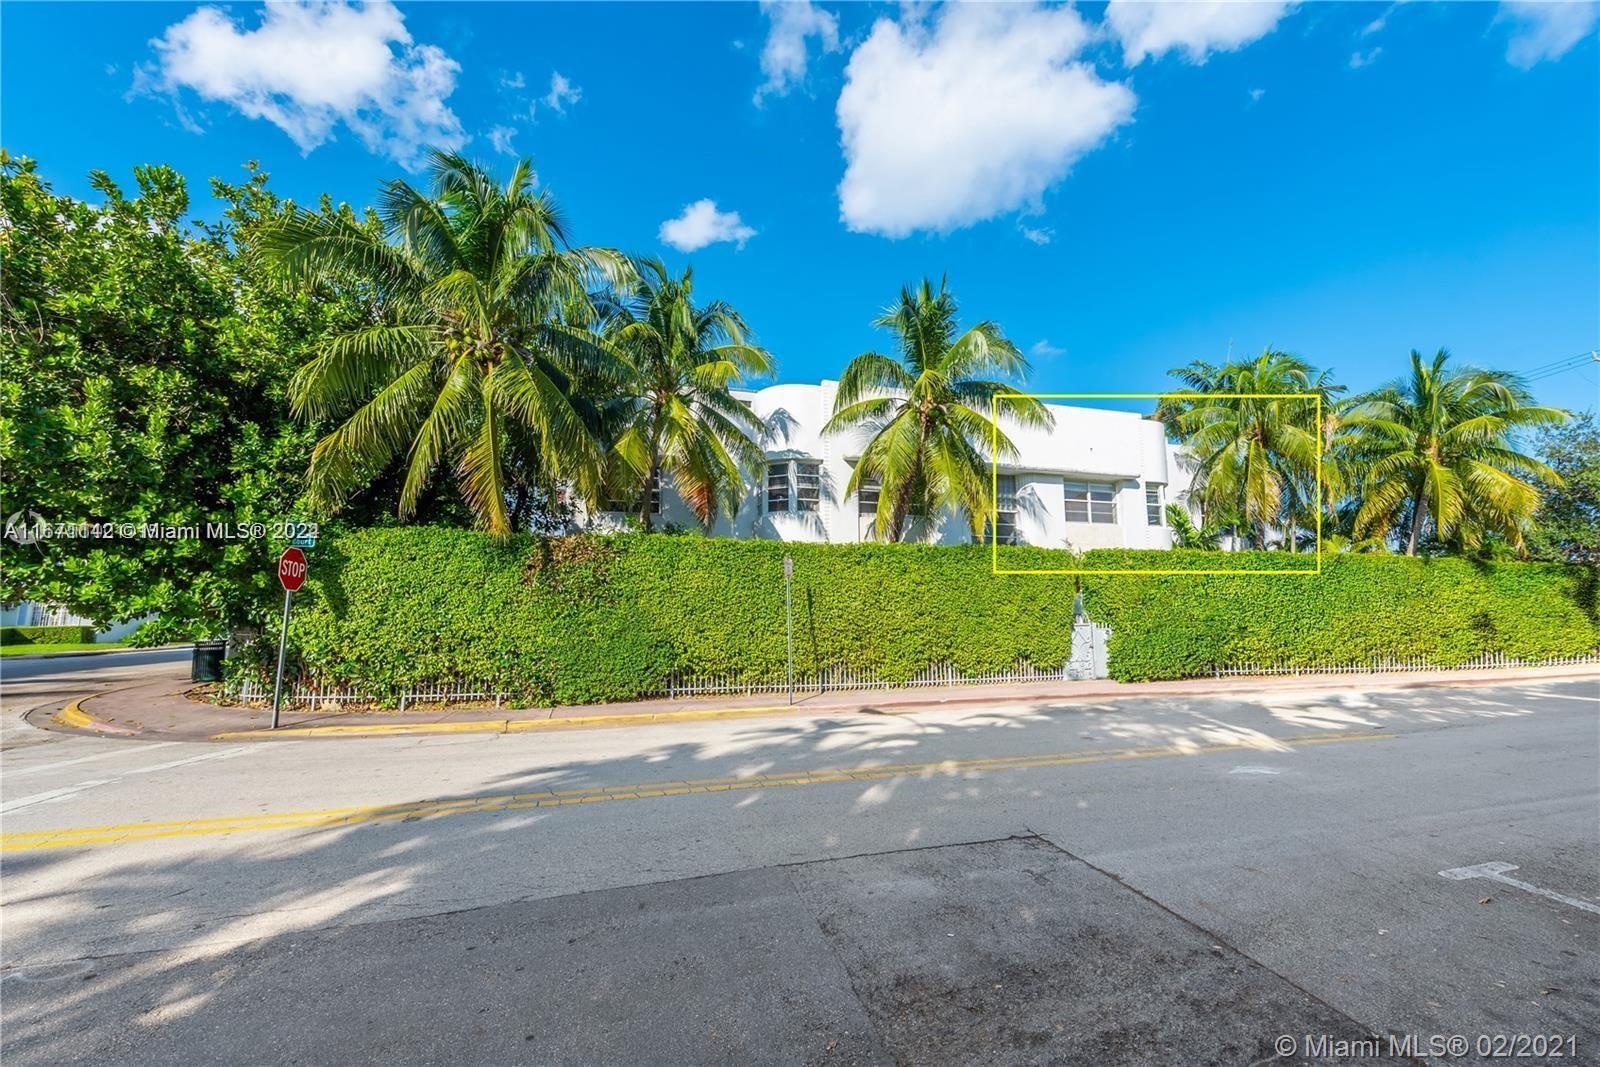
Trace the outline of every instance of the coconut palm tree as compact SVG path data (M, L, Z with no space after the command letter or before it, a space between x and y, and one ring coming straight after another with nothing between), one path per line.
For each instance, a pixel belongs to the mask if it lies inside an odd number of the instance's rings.
M650 529L652 483L665 474L702 523L709 526L718 512L735 510L747 474L760 466L759 421L746 403L730 394L730 389L748 376L770 373L774 365L771 354L752 343L747 325L735 309L720 301L694 305L692 270L674 279L659 260L641 263L638 281L609 309L601 334L629 365L617 395L605 404L605 422L614 437L606 476L610 496L636 502L644 529Z
M1016 449L991 418L991 397L1016 389L1007 380L1021 380L1031 368L1027 360L994 322L984 321L958 333L956 301L943 279L937 292L926 279L916 288L907 287L874 323L895 333L899 349L898 358L870 350L855 357L841 375L833 413L822 431L828 434L863 428L872 433L846 487L846 496L857 492L864 479L881 482L874 528L889 542L902 539L909 514L933 514L944 507L965 512L976 535L990 511L990 449L1003 458L1016 455ZM1054 419L1039 400L1010 398L999 406L1002 419L1031 427L1050 428Z
M1186 394L1165 398L1157 411L1192 452L1198 465L1191 493L1199 499L1205 516L1224 516L1253 530L1258 547L1266 548L1270 527L1287 530L1286 545L1292 549L1295 530L1315 506L1318 494L1315 481L1320 428L1316 423L1314 403L1297 395L1337 391L1325 375L1314 376L1311 367L1298 357L1268 348L1256 360L1219 365L1197 362L1170 372L1190 388Z
M1570 416L1564 410L1531 404L1531 394L1515 375L1465 366L1448 367L1449 353L1441 348L1429 362L1416 350L1411 351L1411 374L1364 398L1362 414L1368 463L1354 525L1356 536L1388 532L1408 510L1407 555L1415 555L1422 530L1428 524L1439 541L1457 540L1466 548L1477 548L1486 533L1500 533L1515 549L1523 547L1525 527L1539 505L1539 490L1524 478L1530 476L1559 485L1559 476L1542 462L1517 450L1514 435L1523 428L1558 425Z
M561 214L548 193L538 190L530 163L521 160L503 187L462 156L434 152L429 159L427 193L398 178L384 185L376 211L381 233L343 213L295 211L262 237L262 254L292 282L341 277L371 296L373 323L333 337L292 379L290 396L296 414L312 419L345 417L313 450L307 480L312 501L333 510L399 456L407 463L398 512L408 517L437 469L450 467L480 527L498 535L509 533L507 494L518 479L566 480L587 496L598 491L603 449L585 404L571 389L574 376L622 378L627 366L587 326L593 289L631 275L627 260L611 250L570 247Z

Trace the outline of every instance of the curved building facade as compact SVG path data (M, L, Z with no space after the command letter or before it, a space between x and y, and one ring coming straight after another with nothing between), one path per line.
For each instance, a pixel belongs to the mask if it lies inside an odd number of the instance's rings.
M1001 421L1018 454L1000 462L997 529L1003 541L1059 548L1171 548L1173 539L1164 514L1169 501L1188 505L1189 467L1182 453L1167 440L1161 423L1134 413L1050 404L1054 427L1035 431ZM748 401L761 422L765 467L745 490L734 517L719 516L709 532L714 536L843 543L873 540L874 487L846 494L853 468L869 435L865 431L824 435L821 430L833 412L837 381L814 384L783 384L735 394ZM942 514L914 521L911 536L931 543L954 544L978 540L964 515ZM659 490L656 514L659 523L696 526L694 514L667 484ZM626 521L625 513L602 511L587 517L588 529L616 529Z

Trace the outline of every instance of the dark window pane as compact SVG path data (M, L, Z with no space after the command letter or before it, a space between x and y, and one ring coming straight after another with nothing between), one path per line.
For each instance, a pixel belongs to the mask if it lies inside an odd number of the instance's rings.
M767 511L772 512L789 512L789 480L787 463L771 463L767 469Z
M858 513L862 515L876 515L881 488L881 479L869 478L863 478L858 485Z
M820 462L798 461L796 465L796 510L803 512L815 512L819 509L820 495Z

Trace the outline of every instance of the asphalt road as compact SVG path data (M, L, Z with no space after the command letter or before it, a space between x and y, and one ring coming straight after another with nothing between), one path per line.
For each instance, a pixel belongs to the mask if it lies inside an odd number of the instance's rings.
M221 744L150 743L49 734L17 721L22 710L63 701L82 678L8 685L0 760L1 1053L7 1063L1118 1063L1415 1062L1396 1041L1465 1038L1467 1054L1420 1057L1430 1063L1489 1062L1481 1037L1556 1035L1569 1062L1600 1063L1600 679L1073 705L987 704L817 720L750 719L546 734Z
M86 676L101 676L108 672L136 672L148 667L169 667L176 664L188 664L192 656L192 647L159 648L101 653L92 652L0 658L0 687L10 684L44 680L57 680L72 683L79 682Z

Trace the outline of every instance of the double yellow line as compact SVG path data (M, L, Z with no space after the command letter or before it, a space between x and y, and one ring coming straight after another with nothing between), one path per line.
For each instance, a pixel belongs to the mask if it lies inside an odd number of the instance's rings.
M260 814L166 822L152 822L20 832L0 835L0 852L87 847L154 840L297 829L331 829L371 823L400 822L463 814L482 814L591 803L746 790L971 773L1194 755L1239 750L1263 750L1262 742L1240 741L1199 745L1173 745L898 764L660 782L581 789L535 791L488 796L428 800L402 804ZM1275 745L1290 746L1389 739L1394 734L1346 731L1269 739Z

